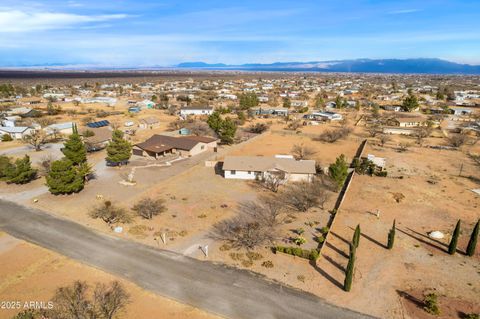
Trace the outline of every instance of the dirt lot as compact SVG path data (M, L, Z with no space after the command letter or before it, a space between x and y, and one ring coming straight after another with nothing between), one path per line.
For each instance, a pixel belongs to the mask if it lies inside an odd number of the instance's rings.
M186 318L193 318L204 319L217 317L186 305L150 293L128 282L98 270L73 261L65 257L44 249L15 239L0 232L0 257L2 261L2 267L0 267L0 301L19 301L23 302L28 301L41 301L48 302L54 295L56 288L70 284L77 280L82 280L93 286L98 282L107 283L116 280L120 281L131 296L131 302L127 307L125 312L121 314L120 318L175 318L179 319ZM10 318L19 311L0 309L0 318Z

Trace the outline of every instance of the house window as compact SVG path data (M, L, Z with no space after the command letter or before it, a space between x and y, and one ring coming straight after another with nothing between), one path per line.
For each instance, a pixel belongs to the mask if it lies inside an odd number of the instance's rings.
M231 175L236 175L236 170L232 170L230 171Z
M202 151L205 147L203 144L201 147L201 149Z
M248 171L249 176L251 173L251 171Z

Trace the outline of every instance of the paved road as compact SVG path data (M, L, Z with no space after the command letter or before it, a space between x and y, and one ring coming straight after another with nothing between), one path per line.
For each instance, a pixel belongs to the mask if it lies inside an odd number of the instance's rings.
M129 241L97 233L79 224L53 216L37 210L26 208L10 202L0 200L0 229L13 236L33 243L95 267L125 278L148 290L164 296L228 318L303 318L368 318L367 316L333 306L312 295L283 286L263 279L259 276L249 272L207 262L203 262L170 252L164 251Z

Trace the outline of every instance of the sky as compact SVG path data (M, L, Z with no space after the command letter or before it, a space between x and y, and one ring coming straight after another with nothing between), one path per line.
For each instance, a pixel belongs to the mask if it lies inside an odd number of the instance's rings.
M314 0L151 0L50 0L36 1L0 0L0 66L67 64L127 67L168 66L183 62L199 61L231 64L300 61L320 61L363 58L440 58L461 63L480 64L480 0L338 0L334 1Z

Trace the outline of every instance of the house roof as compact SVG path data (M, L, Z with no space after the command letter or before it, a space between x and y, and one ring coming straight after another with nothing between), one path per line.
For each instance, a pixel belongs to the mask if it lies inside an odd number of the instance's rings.
M92 132L95 134L92 136L84 138L86 142L93 144L102 143L111 140L112 136L112 131L107 127L102 127L98 128L90 128L86 129L82 132L83 136L87 130Z
M298 161L294 159L288 158L265 157L255 156L227 156L224 161L223 168L225 170L252 171L262 171L260 172L275 170L280 170L288 173L307 174L313 174L316 172L314 160L302 160Z
M48 130L59 130L72 129L72 128L75 123L71 122L66 122L64 123L58 123L52 124L46 127L45 129Z
M0 127L0 131L2 131L10 134L11 133L22 133L26 131L30 127Z
M174 137L163 135L154 135L142 143L134 145L144 150L158 153L166 151L172 149L177 149L190 151L192 149L199 143L210 143L216 140L207 137L195 136Z
M211 110L214 108L211 106L185 106L187 107L182 107L181 110Z

